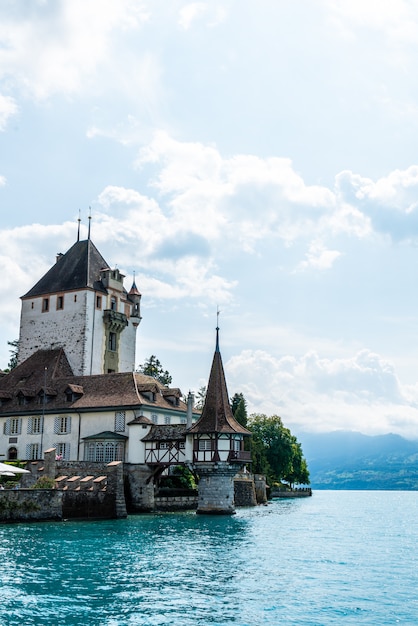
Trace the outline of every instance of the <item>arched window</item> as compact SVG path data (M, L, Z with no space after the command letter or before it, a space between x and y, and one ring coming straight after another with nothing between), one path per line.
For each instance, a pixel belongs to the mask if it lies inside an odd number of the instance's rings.
M104 458L104 447L103 443L97 443L96 446L96 462L103 462Z
M8 450L8 460L17 460L18 456L16 447L10 447Z
M118 443L116 444L115 455L115 460L118 461L123 461L124 459L124 444L122 443Z
M94 443L90 443L87 445L87 449L86 460L93 462L95 461L95 445Z
M105 462L108 463L112 462L114 459L114 444L109 442L105 444Z

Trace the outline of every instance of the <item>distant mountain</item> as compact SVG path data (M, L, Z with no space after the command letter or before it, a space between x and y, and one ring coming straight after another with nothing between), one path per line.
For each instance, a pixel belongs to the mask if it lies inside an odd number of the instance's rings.
M301 445L309 467L312 489L359 489L418 490L418 441L411 441L394 434L375 436L368 436L357 432L345 431L337 431L323 434L305 433L298 433L297 438Z

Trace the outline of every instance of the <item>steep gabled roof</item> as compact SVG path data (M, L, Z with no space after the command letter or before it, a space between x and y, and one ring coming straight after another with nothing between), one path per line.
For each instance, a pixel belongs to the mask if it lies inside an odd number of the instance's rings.
M89 287L106 293L106 290L100 279L100 270L110 267L90 239L82 241L78 241L64 254L60 256L54 266L21 298L27 298L52 293L62 292Z
M187 431L190 433L238 433L244 435L251 435L251 432L242 426L235 420L230 405L225 376L219 346L219 327L216 330L216 347L208 384L205 402L200 419Z

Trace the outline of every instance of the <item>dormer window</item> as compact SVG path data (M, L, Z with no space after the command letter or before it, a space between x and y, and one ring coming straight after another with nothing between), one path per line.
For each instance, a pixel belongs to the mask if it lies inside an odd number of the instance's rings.
M151 402L155 402L156 400L156 396L155 392L151 391L142 391L141 393L145 398Z
M74 402L82 396L84 392L82 387L83 386L70 384L65 390L66 402Z

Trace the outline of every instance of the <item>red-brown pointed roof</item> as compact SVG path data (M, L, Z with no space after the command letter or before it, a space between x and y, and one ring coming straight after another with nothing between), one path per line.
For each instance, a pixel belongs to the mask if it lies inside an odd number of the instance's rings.
M219 330L217 327L216 343L216 347L214 355L207 389L205 402L200 419L187 431L190 433L238 433L244 435L251 435L251 432L242 426L234 417L230 405L225 376L219 346Z

